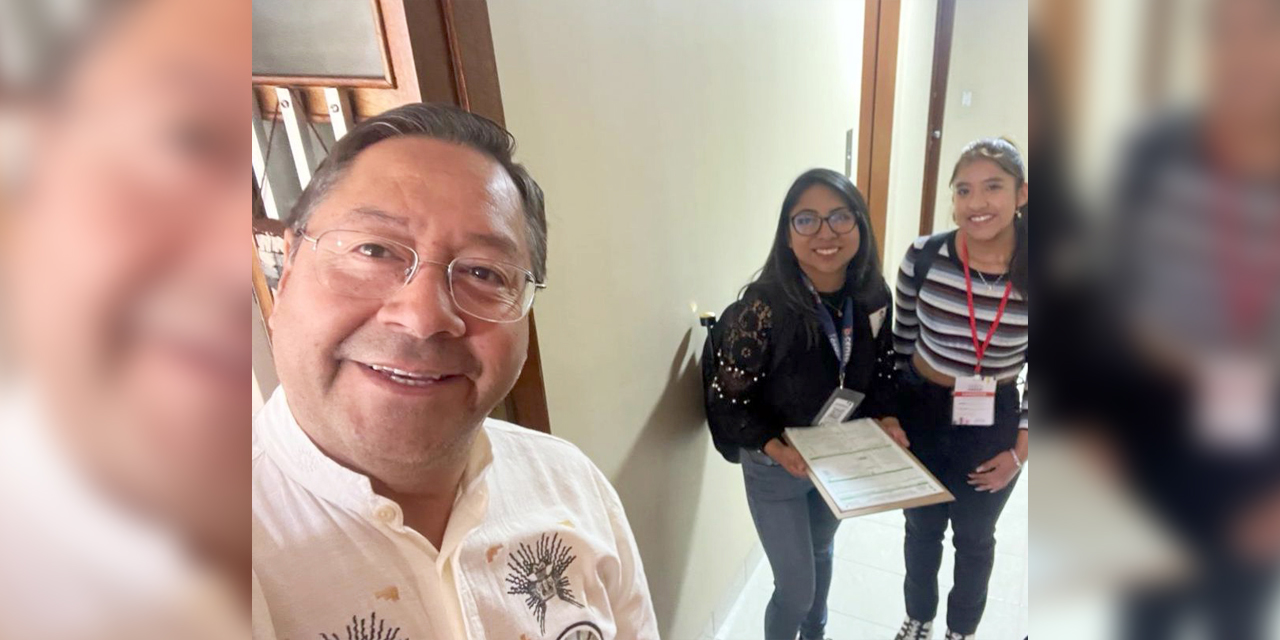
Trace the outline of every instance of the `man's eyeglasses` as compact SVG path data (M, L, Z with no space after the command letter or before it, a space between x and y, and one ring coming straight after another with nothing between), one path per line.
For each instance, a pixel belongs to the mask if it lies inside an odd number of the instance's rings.
M850 232L856 227L856 220L853 213L846 211L839 211L823 217L811 212L803 212L792 217L791 224L796 233L803 236L812 236L819 233L824 222L828 224L834 233L841 236Z
M359 231L332 229L311 238L303 229L299 235L311 244L317 258L318 275L322 284L335 293L356 298L381 299L391 296L410 283L423 264L445 267L452 299L459 310L479 319L497 323L517 322L529 312L537 290L547 285L536 282L531 272L515 265L487 259L458 257L448 263L423 260L413 248L399 242Z

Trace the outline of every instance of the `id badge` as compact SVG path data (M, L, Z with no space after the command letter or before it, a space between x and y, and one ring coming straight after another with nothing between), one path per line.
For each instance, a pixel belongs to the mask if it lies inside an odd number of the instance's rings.
M1204 444L1218 449L1244 451L1257 450L1268 445L1273 433L1275 403L1271 395L1276 388L1277 370L1260 357L1238 356L1222 356L1211 359L1200 368L1197 384L1196 413L1197 432Z
M857 408L864 399L866 395L857 391L841 387L836 389L828 399L819 413L814 425L838 424L845 421Z
M995 378L982 376L957 377L953 395L953 424L964 426L993 426L995 419L995 397L997 384Z

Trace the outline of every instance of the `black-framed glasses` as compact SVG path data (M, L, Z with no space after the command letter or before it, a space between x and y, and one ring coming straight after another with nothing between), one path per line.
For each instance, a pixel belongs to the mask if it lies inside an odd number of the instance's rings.
M803 236L812 236L819 233L824 222L838 235L847 234L856 228L856 219L853 213L846 211L838 211L822 217L812 212L803 212L791 217L791 225L795 232Z
M536 291L547 286L537 282L530 271L508 263L481 258L458 257L447 263L423 260L413 248L399 242L360 231L331 229L312 237L303 230L299 235L311 244L317 258L318 275L322 284L335 293L355 298L382 299L393 295L411 282L424 264L445 267L452 300L460 311L482 320L498 323L517 322L531 310Z

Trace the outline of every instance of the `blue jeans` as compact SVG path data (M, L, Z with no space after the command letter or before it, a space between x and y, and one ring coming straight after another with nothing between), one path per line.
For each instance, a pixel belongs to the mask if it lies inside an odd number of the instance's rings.
M809 479L796 478L762 452L743 450L741 459L748 502L757 531L773 572L774 591L765 612L765 640L794 640L798 630L804 639L822 639L827 617L827 598L832 576L834 537L840 523Z

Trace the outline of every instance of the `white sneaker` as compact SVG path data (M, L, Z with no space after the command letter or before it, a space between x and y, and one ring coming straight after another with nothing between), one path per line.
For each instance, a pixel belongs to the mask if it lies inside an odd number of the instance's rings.
M976 635L974 634L965 635L949 630L948 630L945 636L945 640L976 640Z
M932 621L919 621L907 617L894 640L931 640L932 634Z

